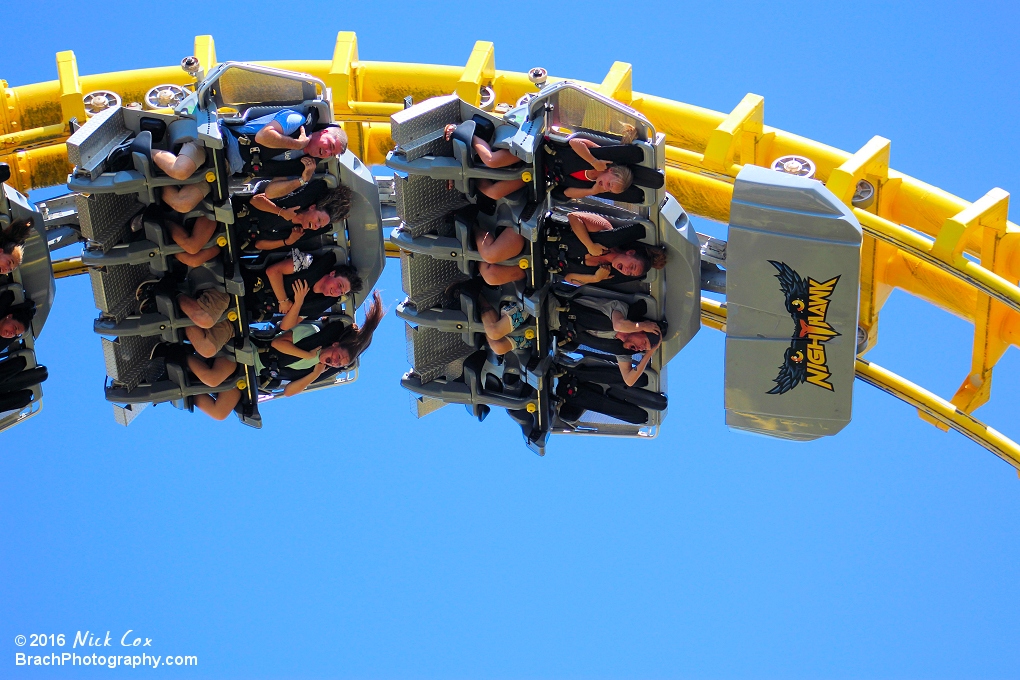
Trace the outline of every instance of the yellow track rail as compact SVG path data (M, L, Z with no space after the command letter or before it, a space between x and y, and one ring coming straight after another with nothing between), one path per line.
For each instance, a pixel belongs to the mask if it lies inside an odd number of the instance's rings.
M743 164L767 165L780 156L797 155L809 158L816 166L816 176L849 205L858 181L867 179L876 189L876 201L866 210L854 209L866 232L862 256L860 325L868 334L870 348L877 344L879 311L893 289L901 289L975 324L970 372L949 402L860 359L857 375L917 407L921 417L943 429L955 428L1020 468L1017 445L968 415L990 398L992 369L1007 348L1020 342L1020 228L1007 220L1009 194L994 188L973 204L890 168L890 141L876 136L857 152L849 153L764 125L764 98L750 93L728 114L632 91L631 65L617 61L601 83L581 83L640 110L667 137L667 188L691 214L728 222L732 183ZM322 79L331 90L337 120L343 123L355 152L368 164L381 164L392 145L387 117L400 109L407 94L416 101L453 92L477 105L482 87L492 87L498 101L512 102L535 89L526 74L496 70L493 44L478 41L464 66L441 66L359 60L356 35L341 31L330 60L263 62L278 67L305 72ZM0 161L12 165L12 183L21 190L63 184L69 170L64 145L72 118L84 120L83 94L95 90L113 90L127 102L141 101L147 89L161 83L192 84L188 75L174 66L79 77L73 52L57 54L57 80L12 88L0 80ZM205 70L217 63L212 37L198 36L193 50ZM726 314L703 309L706 325L723 326ZM79 264L59 263L58 277L80 273Z

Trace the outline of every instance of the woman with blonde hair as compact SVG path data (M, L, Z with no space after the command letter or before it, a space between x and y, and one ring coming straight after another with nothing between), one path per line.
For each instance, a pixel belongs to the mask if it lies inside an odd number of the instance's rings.
M639 192L627 192L634 180L634 173L627 165L641 162L644 158L641 149L633 145L636 138L636 127L624 123L620 144L603 146L588 138L575 134L564 143L546 140L544 144L547 187L558 201L597 195L614 200L640 201ZM486 167L501 168L516 164L520 160L508 150L493 150L487 140L476 134L472 138L472 149ZM482 178L476 182L479 192L491 199L498 200L524 187L526 183L520 179L495 181ZM447 140L454 134L458 126L449 124L446 129Z

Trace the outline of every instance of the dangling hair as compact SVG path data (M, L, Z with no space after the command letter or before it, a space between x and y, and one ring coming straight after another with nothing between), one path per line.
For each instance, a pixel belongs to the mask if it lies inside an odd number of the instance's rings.
M375 331L385 314L381 295L378 291L374 291L372 300L366 313L365 322L359 327L356 323L346 328L340 334L337 341L341 347L347 350L352 364L370 345Z
M341 185L326 192L322 199L316 202L316 209L324 211L329 215L331 223L340 221L347 216L351 208L352 196L352 191L349 186Z
M0 232L0 250L5 253L11 255L15 267L20 266L24 253L24 245L33 230L33 220L30 218L21 218L10 223L8 227Z
M621 144L631 144L637 139L637 129L635 126L628 123L622 123L622 133Z
M650 269L663 269L667 261L667 250L665 246L654 246L649 244L637 242L625 245L619 248L622 253L631 250L635 251L634 255L643 265L643 271L646 275Z
M631 186L633 179L633 171L625 165L612 165L606 170L616 177L621 182L622 186L620 192L614 192L617 193L621 193Z

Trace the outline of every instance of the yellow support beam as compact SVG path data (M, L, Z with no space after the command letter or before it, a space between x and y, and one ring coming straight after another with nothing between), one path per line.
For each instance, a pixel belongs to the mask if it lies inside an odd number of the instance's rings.
M468 60L463 72L456 85L455 93L463 100L474 106L479 106L481 99L481 87L491 84L496 75L493 43L486 41L477 41Z
M994 188L979 199L945 221L935 240L932 250L933 255L948 263L960 266L965 259L963 254L969 235L983 228L989 230L1001 237L1006 234L1009 193L999 188ZM982 248L982 262L990 267L991 258L986 262Z
M755 148L758 140L763 134L764 98L758 95L748 93L737 106L712 132L704 153L703 166L709 170L725 173L729 171L739 152L739 164L753 164L755 160Z
M87 118L83 100L83 95L75 55L72 51L57 52L56 59L60 92L60 104L62 124L66 126L73 118L83 125Z
M888 180L890 157L890 140L875 135L867 144L830 173L826 186L845 204L850 205L859 181L867 178L874 186L877 193L881 184ZM877 210L878 201L873 204Z
M909 381L881 367L859 358L856 363L856 377L917 408L928 420L941 424L943 429L951 428L990 451L1015 468L1020 475L1020 446L999 432L959 409L953 404Z
M600 94L623 103L630 105L633 99L632 82L632 64L616 61L612 66L597 90Z
M352 103L357 101L356 74L358 58L358 49L356 33L342 31L338 33L329 70L323 82L331 89L334 111L338 114L352 111Z
M1007 231L1009 193L996 187L945 223L932 248L932 255L957 266L969 262L962 254L968 234L978 230L982 239L981 266L997 275L1006 274L1006 258L1000 256L1000 244ZM969 414L990 399L993 368L1010 344L1003 336L1002 331L1008 310L985 293L979 293L974 313L974 335L971 370L953 397L952 403Z
M962 257L962 262L950 263L934 256L931 251L933 242L930 238L855 207L853 211L866 233L899 249L908 253L934 269L940 270L956 278L977 290L993 297L1007 306L1015 313L1020 312L1020 287L977 263ZM928 300L944 308L953 309L957 307L956 302L949 298ZM973 316L965 315L968 320L973 321ZM925 272L917 276L931 276Z
M81 256L52 261L52 269L54 274L54 278L59 279L84 274L88 272L88 267L81 262Z
M194 38L194 55L198 60L203 71L207 73L217 65L214 38L210 35L201 35Z
M19 191L26 192L40 186L54 186L66 183L68 175L72 169L67 158L66 146L63 142L7 153L0 153L0 162L8 163L11 170L11 178L8 183Z

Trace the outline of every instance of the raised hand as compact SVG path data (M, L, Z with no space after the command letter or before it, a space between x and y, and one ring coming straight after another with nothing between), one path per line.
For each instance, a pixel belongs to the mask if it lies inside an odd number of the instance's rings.
M298 210L298 208L294 207L288 208L281 208L278 214L280 217L289 222L293 222L296 218Z
M296 304L304 300L310 289L308 283L302 279L297 279L292 285L292 289L294 297L295 303Z
M318 163L314 158L307 156L303 156L300 160L303 166L302 174L301 177L306 183L311 181Z

